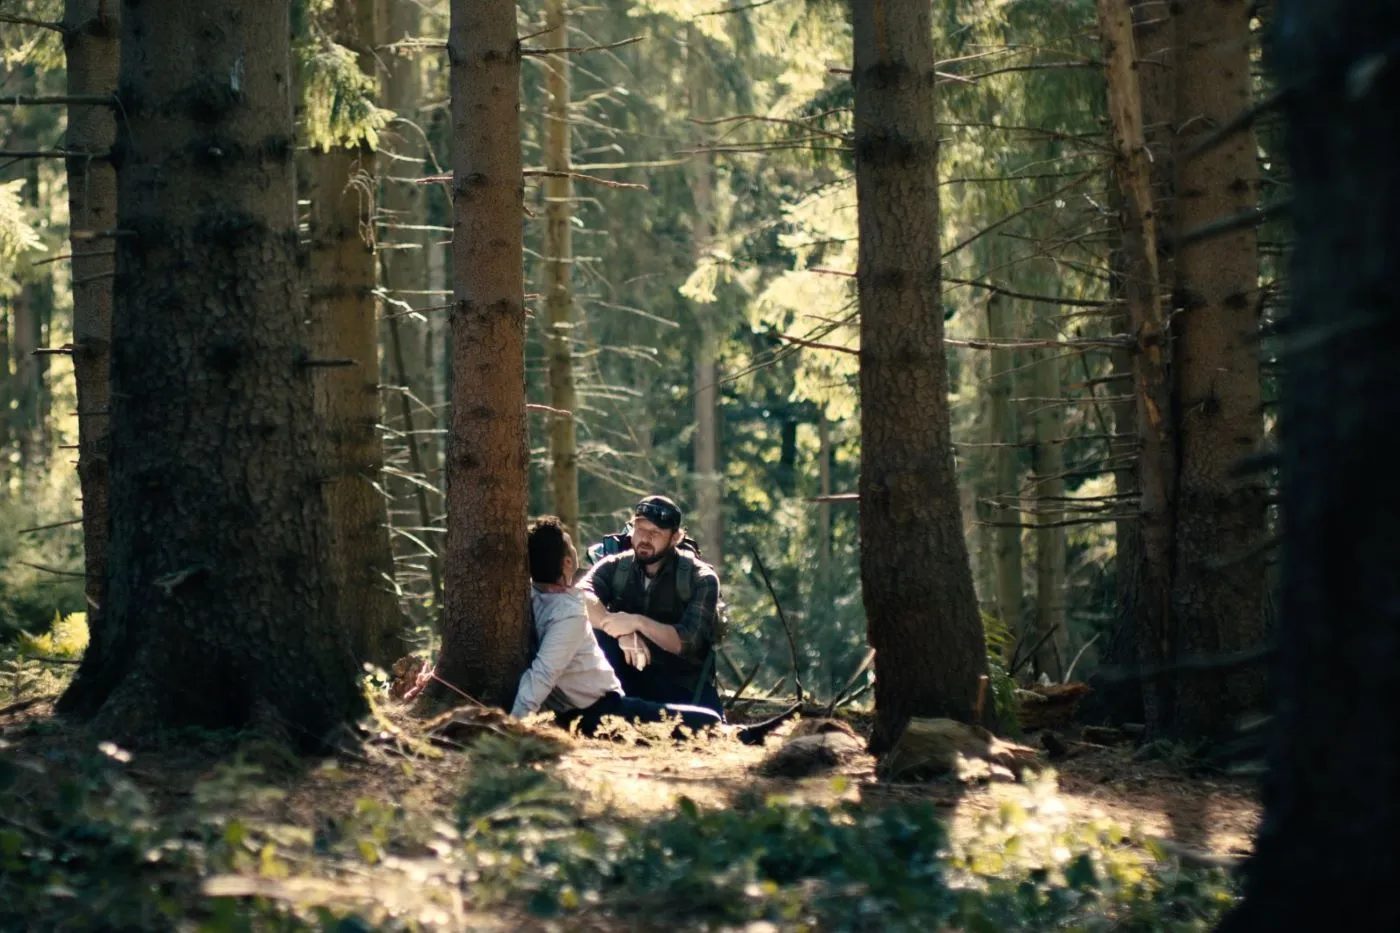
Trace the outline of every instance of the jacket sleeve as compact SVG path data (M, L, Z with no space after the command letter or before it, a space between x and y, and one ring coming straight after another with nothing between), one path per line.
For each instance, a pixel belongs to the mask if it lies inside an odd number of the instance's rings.
M719 595L719 581L717 576L710 568L700 567L697 573L691 597L675 627L681 641L681 656L697 663L703 661L714 642L715 637Z
M588 590L594 594L606 609L619 594L614 593L612 584L615 567L620 559L620 555L612 555L596 562L577 586L581 589Z
M543 621L543 632L538 651L529 668L522 676L511 712L513 716L522 717L538 711L583 643L591 634L581 599L554 600L553 611Z

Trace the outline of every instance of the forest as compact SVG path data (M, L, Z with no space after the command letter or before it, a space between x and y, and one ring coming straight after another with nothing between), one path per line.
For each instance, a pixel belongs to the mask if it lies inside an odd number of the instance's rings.
M1392 684L1400 666L1399 488L1379 476L1400 411L1400 300L1390 279L1399 249L1399 6L1360 0L147 0L0 0L0 931L854 931L1398 929L1400 722Z

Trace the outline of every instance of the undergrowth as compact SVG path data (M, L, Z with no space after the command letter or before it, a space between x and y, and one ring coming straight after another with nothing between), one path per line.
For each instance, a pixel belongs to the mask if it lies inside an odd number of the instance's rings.
M550 745L488 734L455 760L466 769L454 814L445 814L364 795L351 802L332 800L343 762L331 758L309 773L332 789L321 797L327 812L289 814L277 809L286 791L238 756L204 774L175 806L157 806L135 781L128 754L108 743L83 755L53 750L39 757L0 746L0 930L380 931L449 929L463 925L463 911L520 917L590 918L611 928L727 929L763 921L781 931L1207 930L1235 900L1234 884L1223 874L1181 870L1109 822L1071 824L1056 796L1051 775L1038 779L1028 809L1009 805L987 818L969 843L950 843L942 818L931 804L799 806L750 792L729 809L706 809L684 799L667 818L642 820L615 813L586 817L576 793L553 774ZM380 766L411 770L428 764L385 757Z

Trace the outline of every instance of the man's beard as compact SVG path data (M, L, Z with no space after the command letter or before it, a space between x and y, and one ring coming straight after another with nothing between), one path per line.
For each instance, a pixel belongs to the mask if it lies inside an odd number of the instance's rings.
M659 550L647 558L639 553L635 554L636 560L644 566L650 566L665 558L674 549L672 545L668 545L664 548Z

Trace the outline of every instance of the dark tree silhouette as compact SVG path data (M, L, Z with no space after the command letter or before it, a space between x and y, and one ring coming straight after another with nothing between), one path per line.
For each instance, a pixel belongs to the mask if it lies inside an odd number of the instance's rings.
M1400 930L1400 901L1390 893L1400 867L1400 725L1393 692L1400 667L1400 573L1396 573L1396 528L1400 526L1400 486L1383 475L1400 417L1400 296L1394 288L1395 259L1400 253L1400 186L1394 166L1400 143L1400 6L1368 0L1280 0L1277 14L1275 68L1286 88L1297 247L1292 262L1293 303L1286 321L1280 431L1284 530L1277 724L1265 794L1265 817L1248 871L1245 901L1221 926L1225 933L1319 929Z

